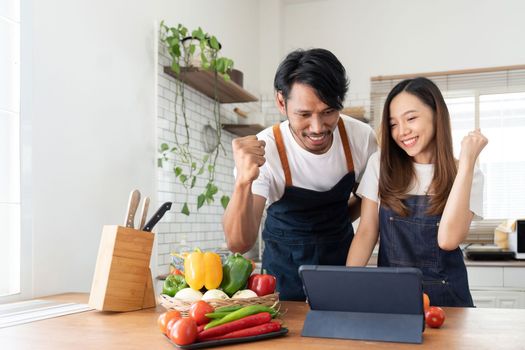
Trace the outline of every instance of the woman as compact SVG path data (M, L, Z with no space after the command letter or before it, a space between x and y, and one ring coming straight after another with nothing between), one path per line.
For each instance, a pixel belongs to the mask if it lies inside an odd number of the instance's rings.
M357 192L362 199L361 220L347 259L347 266L365 266L380 235L378 266L417 267L423 272L423 291L429 295L432 305L469 307L474 305L469 290L466 270L459 245L467 236L472 218L476 215L481 217L483 192L483 175L475 165L477 157L488 141L478 130L470 132L462 139L459 161L454 160L449 113L441 92L433 82L425 78L403 80L393 88L386 99L381 124L381 150L371 157Z

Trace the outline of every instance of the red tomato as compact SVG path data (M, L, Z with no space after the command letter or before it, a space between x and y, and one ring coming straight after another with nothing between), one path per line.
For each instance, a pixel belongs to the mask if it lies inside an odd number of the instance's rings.
M171 333L172 328L175 323L176 322L183 317L179 317L181 318L173 318L169 320L166 326L166 330L165 334L169 336Z
M445 319L445 313L443 309L439 307L431 306L425 314L425 318L426 322L427 325L433 328L439 328L444 323Z
M197 324L198 325L204 324L209 322L209 320L205 315L205 314L214 312L214 308L211 305L204 301L200 300L192 304L189 311L189 315Z
M175 322L171 329L170 338L175 344L180 345L187 345L192 344L196 340L198 333L197 326L194 320L190 318L181 318Z
M175 310L170 310L172 311L168 311L161 314L158 319L157 322L162 333L167 334L168 336L167 327L168 323L173 319L180 319L181 317L181 313Z
M174 269L170 271L170 274L175 275L180 275L184 276L184 272L178 269Z

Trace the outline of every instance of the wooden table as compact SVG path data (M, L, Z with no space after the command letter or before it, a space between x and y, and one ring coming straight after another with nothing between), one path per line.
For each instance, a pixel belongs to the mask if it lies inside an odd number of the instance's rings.
M286 336L269 340L228 346L222 348L237 349L284 349L288 350L303 349L442 349L448 350L463 349L525 349L525 309L485 309L445 308L447 318L443 327L439 329L425 329L423 345L411 344L359 341L301 337L300 334L305 316L309 308L304 302L283 302L282 310L287 310L283 320L290 333ZM7 328L0 329L0 348L22 350L59 349L175 349L159 331L156 322L158 315L165 310L159 307L135 312L115 313L92 311L64 316ZM87 294L68 294L48 298L52 300L87 303Z

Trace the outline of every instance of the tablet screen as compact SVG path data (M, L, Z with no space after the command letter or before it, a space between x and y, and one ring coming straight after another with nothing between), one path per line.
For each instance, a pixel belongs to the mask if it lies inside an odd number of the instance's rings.
M377 268L367 267L326 266L314 265L303 265L299 269L308 302L312 310L404 314L423 314L422 287L422 276L420 270L415 268L403 268L381 267Z

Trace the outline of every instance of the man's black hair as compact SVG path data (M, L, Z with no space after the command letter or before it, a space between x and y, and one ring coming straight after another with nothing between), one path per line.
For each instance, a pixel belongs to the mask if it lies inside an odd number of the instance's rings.
M320 100L330 107L339 110L343 109L343 103L348 87L348 81L345 69L336 56L326 49L314 48L316 49L303 50L299 49L292 52L281 62L277 70L274 81L274 87L277 92L281 92L286 102L288 98L291 90L294 83L299 83L307 85L313 88L316 92Z

